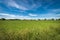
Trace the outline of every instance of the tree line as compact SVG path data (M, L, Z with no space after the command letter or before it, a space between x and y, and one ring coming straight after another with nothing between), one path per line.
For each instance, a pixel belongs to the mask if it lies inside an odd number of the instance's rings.
M0 18L0 20L20 20L22 19L10 19ZM51 19L42 19L45 20L60 20L60 17L59 19L55 19L53 18ZM24 19L22 20L27 20L28 19ZM41 19L36 19L39 20L43 20ZM31 18L30 20L32 20ZM34 20L35 20L35 19L34 18Z

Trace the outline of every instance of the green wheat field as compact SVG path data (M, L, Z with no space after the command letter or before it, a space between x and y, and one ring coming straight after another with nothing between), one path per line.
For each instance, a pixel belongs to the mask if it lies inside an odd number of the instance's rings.
M60 40L60 20L37 20L39 21L35 20L0 20L0 40Z

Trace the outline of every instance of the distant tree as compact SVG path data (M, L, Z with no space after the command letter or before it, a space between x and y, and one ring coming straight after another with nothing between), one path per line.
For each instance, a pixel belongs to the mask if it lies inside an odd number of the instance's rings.
M46 18L43 20L48 20Z
M58 20L60 20L59 18Z
M5 18L1 18L1 20L7 20Z
M38 20L40 20L39 18Z
M53 20L54 20L54 18L50 19Z

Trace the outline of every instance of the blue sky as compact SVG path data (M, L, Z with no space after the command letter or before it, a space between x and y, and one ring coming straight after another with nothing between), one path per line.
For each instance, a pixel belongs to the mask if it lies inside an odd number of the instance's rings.
M57 19L60 18L60 0L0 0L0 18L13 19L46 19L44 18L48 19L52 19L51 18Z

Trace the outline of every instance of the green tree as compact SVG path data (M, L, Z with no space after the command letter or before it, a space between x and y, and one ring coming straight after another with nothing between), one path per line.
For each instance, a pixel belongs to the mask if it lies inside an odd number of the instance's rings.
M54 20L54 18L50 19L53 20Z
M7 20L5 18L1 18L1 20Z
M59 18L58 20L60 20Z

